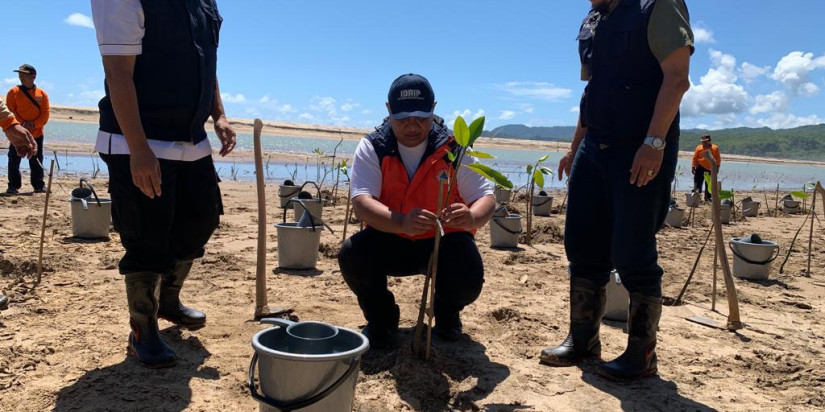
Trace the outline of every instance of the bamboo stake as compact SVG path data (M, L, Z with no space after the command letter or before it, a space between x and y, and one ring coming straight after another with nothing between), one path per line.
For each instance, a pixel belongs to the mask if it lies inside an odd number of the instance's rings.
M775 203L774 216L775 218L778 217L778 213L779 207L778 208L779 198L778 194L779 190L779 183L777 183L777 185L775 193Z
M673 306L679 306L682 302L682 298L686 291L691 280L694 275L698 265L699 261L708 242L713 232L713 228L711 227L703 244L698 253L691 271L684 285L676 299L674 301Z
M258 212L258 232L256 276L256 305L254 315L256 319L260 319L271 313L268 306L266 278L266 213L265 186L263 176L261 141L261 134L263 125L260 119L255 119L253 127L254 153L255 158Z
M721 204L719 195L718 170L718 166L708 150L705 154L706 159L710 162L712 170L712 216L715 235L716 247L719 257L726 287L729 310L727 328L729 330L737 330L743 328L744 324L740 320L738 301L736 290L732 274L729 266L723 238L722 226L720 218Z
M342 240L342 244L344 243L346 239L348 223L350 216L350 206L351 202L350 199L351 189L351 185L348 189L348 193L347 195L345 215L344 223Z
M427 326L426 345L423 355L424 360L428 360L430 356L432 329L432 324L434 316L434 298L440 241L442 237L442 231L439 220L437 220L437 226L434 241L434 248L429 263L422 296L422 301L419 310L418 320L415 328L413 344L413 350L419 357L422 356L420 345L423 331L423 315L426 314L428 319ZM438 205L436 213L437 219L441 218L441 212L444 207L444 191L446 180L443 175L439 179ZM429 291L429 299L426 297Z
M810 208L811 219L809 235L808 252L807 261L807 276L811 276L811 269L812 247L812 240L814 224L814 217L816 216L815 209L816 199L818 191L814 190L812 202L811 209Z
M42 264L43 252L45 237L46 222L52 182L54 165L55 161L51 159L47 185L47 190L45 195L44 208L39 249L36 281L34 287L41 283L43 269ZM41 162L37 161L41 168L43 167Z
M808 219L811 215L805 213L805 218L799 228L796 232L793 238L785 258L779 269L779 273L782 274L784 273L784 268L792 252L794 244L797 239L799 234L804 227Z
M712 293L712 305L711 310L716 312L716 306L717 284L717 279L718 257L718 251L714 248L713 272Z

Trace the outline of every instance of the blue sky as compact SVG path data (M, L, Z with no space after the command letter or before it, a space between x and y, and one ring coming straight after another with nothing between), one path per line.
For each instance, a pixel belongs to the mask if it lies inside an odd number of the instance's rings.
M583 84L580 80L575 35L590 3L585 0L453 0L408 2L369 0L340 1L217 0L224 19L219 55L219 76L228 116L370 128L380 122L386 112L384 105L389 84L399 74L410 72L422 73L432 82L438 102L437 113L451 121L459 114L469 118L486 115L488 128L513 123L541 126L574 125L577 118L576 108ZM825 122L825 33L817 17L822 0L757 1L687 0L698 46L691 62L691 87L682 104L683 127L725 128L738 126L784 128ZM103 92L103 75L88 1L28 0L5 3L4 15L32 18L6 18L4 33L13 33L0 60L5 88L18 84L13 70L25 61L38 69L38 84L50 94L53 104L94 106Z

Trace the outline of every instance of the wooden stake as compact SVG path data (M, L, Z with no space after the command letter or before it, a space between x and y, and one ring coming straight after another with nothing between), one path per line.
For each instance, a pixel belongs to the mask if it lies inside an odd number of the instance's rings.
M700 259L706 246L708 241L713 233L713 227L708 232L708 234L695 260L694 264L690 273L684 285L679 294L672 304L675 306L679 306L682 302L682 298L686 291L691 280L694 275L698 265Z
M350 216L350 206L351 202L350 199L351 189L351 185L348 189L348 192L346 202L346 206L344 223L342 239L342 244L344 243L346 239L348 223Z
M811 274L812 243L813 230L814 226L814 221L816 216L815 211L815 207L817 194L817 190L814 190L811 208L810 210L811 218L809 236L808 250L807 263L807 269L806 273L810 278Z
M45 238L45 233L47 217L48 208L51 191L54 165L55 161L51 160L49 171L47 186L47 190L45 195L44 208L39 248L36 283L33 285L38 286L41 282L43 269L42 264L43 251ZM43 165L38 161L42 169Z
M743 328L744 324L740 321L738 299L732 274L729 266L724 242L721 222L720 218L721 204L719 195L718 170L718 166L713 158L707 150L704 155L710 162L712 170L712 217L715 234L716 248L719 256L727 292L729 311L727 326L727 330L737 330Z
M266 211L266 201L264 177L264 171L262 163L261 136L263 125L261 119L255 119L253 127L253 137L256 174L257 197L258 205L258 234L257 251L256 274L256 305L254 315L255 319L259 320L265 317L269 317L283 312L283 310L271 311L268 305L266 278L266 228L267 224Z
M434 315L434 309L433 305L438 262L438 254L442 232L439 221L436 231L434 242L434 248L429 263L419 312L418 320L414 331L413 348L414 353L420 357L423 355L424 360L428 360L430 356L432 330L432 326ZM444 207L444 200L443 196L446 183L446 179L442 176L439 180L438 205L436 213L438 219L441 219L441 212ZM423 354L420 345L423 332L423 315L426 314L428 319L427 325L426 346Z
M712 293L712 305L711 310L716 312L716 306L717 284L717 279L718 257L718 251L714 248L713 272Z

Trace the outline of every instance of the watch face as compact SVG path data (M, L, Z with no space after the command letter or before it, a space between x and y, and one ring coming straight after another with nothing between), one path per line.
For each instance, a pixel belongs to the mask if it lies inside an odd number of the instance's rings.
M658 149L663 148L665 143L663 139L659 138L654 138L652 141L654 147Z

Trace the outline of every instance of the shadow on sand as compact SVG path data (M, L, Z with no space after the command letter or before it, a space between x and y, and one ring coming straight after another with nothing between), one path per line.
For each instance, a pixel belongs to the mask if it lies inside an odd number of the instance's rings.
M149 369L140 365L136 360L129 358L118 364L96 369L88 372L73 384L60 390L53 412L84 411L152 411L177 412L186 409L191 401L192 393L190 382L192 378L215 380L220 378L219 371L211 367L200 367L211 354L203 347L197 337L191 336L181 341L181 330L175 327L163 330L161 334L178 356L177 366L166 369Z
M486 347L478 342L474 341L466 334L458 341L450 342L433 337L431 357L429 361L420 360L411 352L411 342L414 329L401 329L399 349L391 350L370 350L362 359L361 371L365 375L374 375L387 371L393 376L399 396L418 410L428 412L451 410L480 410L475 402L488 396L503 381L511 374L507 366L492 362L486 354ZM469 389L456 393L451 392L451 381L455 385L472 377L476 377L476 385ZM496 410L511 411L505 408Z

